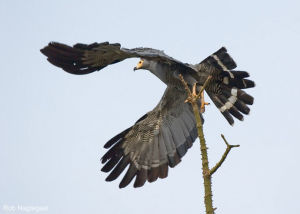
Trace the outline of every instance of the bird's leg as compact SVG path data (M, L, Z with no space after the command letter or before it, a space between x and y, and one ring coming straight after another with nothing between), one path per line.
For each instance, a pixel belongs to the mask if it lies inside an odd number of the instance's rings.
M200 96L201 102L200 112L203 113L205 112L205 105L209 105L211 103L205 102L204 97L204 91L202 91Z
M204 91L200 92L202 93L197 94L197 87L196 83L195 83L192 88L192 92L189 92L188 97L185 101L186 102L196 102L196 101L199 97L201 101L200 112L203 113L205 112L205 105L209 105L210 103L205 102L204 97Z
M197 87L196 82L193 86L192 91L193 92L189 95L187 100L185 101L188 102L192 100L196 100L195 101L199 98L200 98L201 104L200 108L200 112L203 113L205 112L205 105L209 105L211 103L205 102L204 97L204 91L203 91L199 94L197 94Z

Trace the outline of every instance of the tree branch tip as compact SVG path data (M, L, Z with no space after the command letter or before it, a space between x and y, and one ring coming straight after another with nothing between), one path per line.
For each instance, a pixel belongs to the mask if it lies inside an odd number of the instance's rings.
M232 145L228 143L224 135L222 133L221 136L227 146L227 147L231 148L236 147L240 147L240 145Z
M224 135L222 133L221 136L227 146L231 146L230 145L227 141Z
M204 91L209 81L212 77L210 74L205 81L199 93L199 95Z

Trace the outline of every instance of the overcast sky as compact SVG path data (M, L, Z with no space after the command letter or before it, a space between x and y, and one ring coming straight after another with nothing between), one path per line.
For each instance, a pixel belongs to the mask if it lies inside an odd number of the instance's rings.
M300 186L299 94L300 6L299 1L192 1L186 0L179 3L172 1L57 1L16 1L0 0L1 49L0 54L0 131L0 213L9 213L4 206L45 206L49 209L43 213L109 213L118 214L187 213L191 214L204 212L200 151L198 139L178 166L169 171L169 177L136 189L131 186L120 190L118 186L120 179L110 183L105 182L106 173L101 172L100 158L107 151L102 147L109 139L133 124L137 119L156 105L162 96L165 85L148 71L143 70L132 72L139 59L130 59L85 76L71 75L50 64L39 50L51 41L58 41L71 45L78 42L87 43L108 41L121 43L123 47L132 48L142 46L161 49L171 56L184 62L197 63L224 45L238 64L238 69L248 71L258 86L248 91L256 98L250 114L243 122L237 122L232 128L213 105L207 108L205 114L205 134L209 149L210 166L214 166L226 148L219 135L223 133L231 144L241 144L240 148L233 149L224 164L213 177L213 200L218 213L238 214L269 213L275 214L290 213L300 214L299 202Z

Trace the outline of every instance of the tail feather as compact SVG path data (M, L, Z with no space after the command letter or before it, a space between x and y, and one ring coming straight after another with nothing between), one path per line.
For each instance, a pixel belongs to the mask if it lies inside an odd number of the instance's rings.
M232 75L235 77L233 78L227 77L227 76L223 78L223 83L226 85L228 85L239 88L240 89L250 88L255 87L255 83L251 80L246 79L237 77L238 76ZM232 71L231 73L233 74Z
M239 100L236 101L234 106L241 112L246 115L248 115L250 113L250 109L243 101Z
M222 94L226 95L226 97L235 96L240 100L244 102L245 104L252 105L254 103L254 99L251 95L247 94L244 90L238 89L237 87L228 85L220 84L221 95Z
M238 97L238 98L234 104L234 105L238 110L244 114L249 114L250 110L248 106L239 98L241 97ZM227 87L223 87L222 90L222 94L227 98L231 97L232 95L231 89ZM235 90L234 87L233 90ZM237 94L239 94L238 92Z
M216 52L207 58L208 62L218 68L223 70L223 69L227 70L231 70L236 68L237 66L233 59L231 57L227 52L227 49L224 47L223 47Z
M236 118L242 121L243 120L243 116L234 105L234 104L236 100L236 98L230 98L232 99L229 105L228 103L227 105L231 106L229 107L231 108L228 108L229 113L235 117ZM219 97L223 104L224 102L225 106L226 104L227 103L229 99L227 96L227 99L224 95L220 95Z
M211 99L220 111L225 118L229 123L231 125L235 124L234 123L234 121L232 117L226 108L222 108L224 109L221 108L224 106L226 105L220 100L219 96L213 95L212 95L209 93L208 93Z
M231 70L236 68L236 64L227 52L226 48L223 47L199 64L205 64L204 68L209 68L209 71L207 75L213 75L210 83L206 90L208 94L214 103L229 123L233 125L234 121L232 117L233 116L239 120L243 120L243 116L241 113L245 114L249 114L250 108L246 105L252 105L254 101L253 97L241 89L245 89L255 87L254 81L245 78L249 78L249 73L245 71Z
M241 78L246 78L250 76L248 72L244 71L232 70L231 72L234 76L236 78L243 79Z

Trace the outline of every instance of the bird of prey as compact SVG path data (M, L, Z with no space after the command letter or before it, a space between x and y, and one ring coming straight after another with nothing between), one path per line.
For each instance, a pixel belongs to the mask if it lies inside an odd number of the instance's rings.
M104 155L101 160L104 165L101 171L110 173L105 181L112 181L119 177L123 171L127 170L119 185L120 188L126 187L135 177L134 187L142 187L146 181L153 182L160 178L168 177L168 167L175 167L191 146L197 137L196 123L190 103L185 103L187 94L179 77L180 73L189 86L197 84L198 91L208 76L212 76L205 90L213 102L231 126L234 122L233 117L243 121L243 114L248 114L250 110L248 106L253 104L254 98L241 89L255 87L254 81L245 78L249 77L248 72L235 70L236 64L227 52L226 48L223 47L196 65L183 63L167 55L162 51L150 48L139 48L127 49L116 43L112 44L108 42L100 43L93 43L88 45L79 43L71 46L55 42L51 42L41 50L49 62L69 73L79 75L88 74L102 69L107 66L132 57L141 58L134 70L143 69L148 70L160 79L167 87L160 101L155 108L144 115L134 124L111 139L103 147L109 149ZM203 108L204 103L199 100L199 107Z

